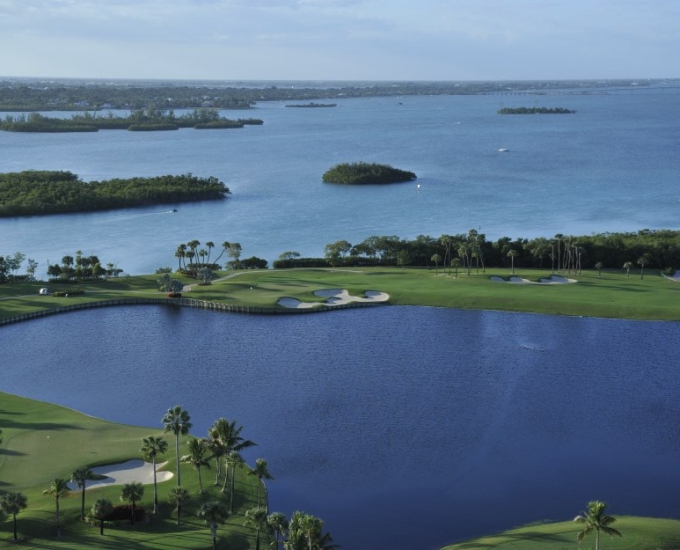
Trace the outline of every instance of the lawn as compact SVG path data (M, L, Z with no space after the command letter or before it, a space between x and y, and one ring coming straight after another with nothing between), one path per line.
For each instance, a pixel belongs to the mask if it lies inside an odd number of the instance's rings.
M469 276L463 272L409 268L371 268L350 269L310 269L266 270L233 272L207 286L200 286L190 279L183 280L193 288L183 296L237 306L263 307L287 311L276 304L280 297L286 297L315 302L320 300L312 293L319 289L342 288L360 296L369 289L389 293L391 304L528 312L562 315L649 320L680 320L680 281L664 278L659 274L648 273L642 281L638 275L627 277L624 271L590 271L568 276L578 281L573 284L515 284L495 281L491 278L509 278L509 270L487 269L485 273L473 271ZM126 297L165 297L165 293L158 290L155 275L122 278L80 285L85 295L66 298L38 295L38 290L44 283L7 284L0 286L0 319L28 312L70 304ZM518 270L516 276L535 282L552 275L548 270ZM74 288L74 285L49 285L55 290Z
M80 492L69 493L69 497L61 500L62 539L56 539L55 500L41 493L55 477L70 478L72 471L81 466L89 467L140 458L141 439L150 435L163 435L168 442L168 452L159 461L168 461L167 468L174 472L174 434L163 434L161 422L157 427L145 428L116 424L88 416L66 408L0 392L0 425L4 439L0 449L0 492L21 492L28 498L28 507L17 515L19 537L22 541L21 548L89 549L94 548L157 549L194 549L211 547L211 538L208 527L195 514L201 502L218 498L229 499L213 485L214 470L203 470L205 494L199 494L196 472L188 465L182 465L182 485L192 494L192 501L183 512L182 526L177 527L172 505L168 502L168 492L177 485L174 479L158 484L160 511L158 518L152 515L153 485L146 485L142 505L147 511L148 521L131 527L127 521L106 525L104 537L100 537L98 527L80 521ZM244 468L237 469L235 514L229 518L227 525L219 529L220 548L244 550L255 546L254 531L243 526L245 510L256 505L258 480ZM121 485L88 490L86 496L86 511L98 497L107 498L115 505L120 503ZM0 523L0 548L14 548L11 517L5 517ZM186 453L186 444L180 442L180 453Z
M577 546L576 535L584 526L568 520L568 522L537 524L510 530L494 535L486 536L444 547L442 550L483 550L487 549L502 550L518 549L525 550L587 550L595 547L595 534L589 535ZM600 546L601 550L674 550L680 547L680 521L672 519L647 518L627 516L620 516L612 526L621 533L622 537L611 537L601 533Z

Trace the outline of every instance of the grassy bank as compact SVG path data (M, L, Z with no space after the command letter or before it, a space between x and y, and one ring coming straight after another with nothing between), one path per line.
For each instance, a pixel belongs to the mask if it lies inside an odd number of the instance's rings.
M172 504L168 502L168 493L176 484L175 479L158 484L160 511L158 518L152 515L153 485L145 485L144 499L138 504L147 509L147 521L131 527L127 521L106 526L104 537L100 536L98 527L80 521L80 491L75 492L60 501L62 534L61 539L56 538L55 501L41 493L55 477L70 478L72 471L81 466L89 467L140 458L141 438L162 435L162 426L146 428L122 425L90 417L66 408L0 392L0 426L4 440L0 448L0 492L21 492L28 498L28 507L17 515L18 533L23 542L17 546L12 541L12 519L7 516L0 521L0 548L55 549L83 550L95 548L154 549L180 548L194 549L211 547L211 538L208 528L195 514L202 501L225 498L213 484L214 470L204 470L205 493L200 495L195 471L189 466L182 466L182 486L189 490L193 500L183 512L182 526L176 527ZM254 531L243 526L245 509L255 506L257 497L257 479L242 468L237 471L236 514L230 517L226 526L218 529L222 547L244 550L254 545ZM115 505L120 503L121 485L87 490L86 511L97 498L107 498ZM167 468L174 472L174 435L164 434L169 444L167 453L159 461L168 461ZM180 443L180 453L186 452L186 444Z
M577 547L576 535L584 527L571 521L566 522L541 524L528 526L510 530L494 535L482 537L444 547L442 550L482 550L486 549L503 550L517 549L528 550L563 550L576 548L587 549L595 547L595 535L591 534ZM672 550L680 547L680 520L666 519L620 516L613 527L621 532L622 537L611 537L601 534L600 547L604 550Z
M326 288L344 288L359 295L368 290L378 290L390 294L390 304L527 312L562 315L649 320L680 320L680 282L662 277L658 273L647 273L642 281L637 273L628 277L622 271L589 271L570 276L578 281L573 284L513 284L493 281L492 277L509 278L509 270L489 269L484 272L470 274L411 268L361 268L357 269L307 269L248 271L233 273L209 286L195 286L183 296L238 306L277 307L277 300L282 297L292 297L302 301L319 302L313 291ZM67 304L125 297L164 296L157 288L155 275L122 278L80 285L86 292L81 296L65 298L37 295L39 283L8 284L0 286L0 318ZM535 282L552 274L547 270L518 270L515 275ZM55 290L73 289L73 285L49 285ZM187 279L186 284L196 283Z

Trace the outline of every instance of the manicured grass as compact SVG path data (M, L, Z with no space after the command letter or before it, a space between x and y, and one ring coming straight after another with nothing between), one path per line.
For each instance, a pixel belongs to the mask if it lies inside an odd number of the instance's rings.
M517 549L526 550L570 550L579 548L583 550L595 548L595 534L588 535L578 547L576 537L584 525L569 521L564 522L532 525L506 531L495 535L487 536L447 546L441 550L482 550L486 549L503 550ZM622 516L611 526L621 532L622 537L612 537L601 533L600 546L601 550L674 550L680 547L680 520Z
M325 288L346 288L352 293L360 295L367 290L377 290L389 293L392 304L530 312L563 315L650 320L680 320L680 283L650 272L641 280L637 273L627 278L624 271L603 272L599 277L597 271L586 271L577 275L564 275L579 281L574 284L542 284L522 285L491 281L491 277L510 277L509 270L487 269L485 273L473 271L470 276L460 270L457 275L452 271L411 268L359 268L355 269L299 269L232 272L227 278L206 286L195 286L183 296L241 306L277 307L278 299L285 296L313 302L321 301L312 292ZM155 274L122 278L82 285L86 292L83 296L64 298L37 295L38 290L44 283L7 284L0 286L0 318L60 305L123 297L148 296L164 297L165 293L158 291ZM551 276L548 270L517 270L515 276L534 281ZM70 285L49 285L55 290L74 288ZM184 279L185 284L195 284L194 280Z
M174 434L163 434L161 427L146 428L117 424L87 416L66 408L0 392L0 424L4 440L0 448L0 492L21 491L28 499L28 507L17 515L19 536L23 541L19 548L89 549L95 548L156 549L179 548L194 549L211 547L211 538L208 527L196 516L197 507L204 501L223 497L228 504L228 493L223 495L213 484L215 470L203 470L205 494L199 495L196 472L190 466L182 465L182 484L192 495L193 501L183 512L182 526L176 527L173 509L167 497L170 490L177 485L175 479L158 484L160 513L157 517L152 516L153 485L145 485L144 497L140 505L146 508L148 521L131 526L125 521L106 527L104 536L100 537L98 527L80 522L80 492L76 491L60 501L62 537L56 540L55 501L41 493L55 477L70 478L72 471L81 466L89 467L140 458L141 439L150 435L162 435L168 442L168 452L158 460L169 461L165 469L175 471ZM256 505L257 493L257 479L247 474L247 468L239 468L236 479L236 514L230 517L226 526L219 529L220 548L244 550L255 546L253 530L243 527L245 510ZM87 490L86 509L98 498L109 498L114 505L120 504L121 485ZM14 548L11 518L4 518L0 523L0 548ZM180 452L185 452L187 446L181 441Z

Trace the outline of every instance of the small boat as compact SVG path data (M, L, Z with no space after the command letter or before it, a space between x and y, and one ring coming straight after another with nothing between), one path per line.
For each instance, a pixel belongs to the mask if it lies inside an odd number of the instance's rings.
M500 152L509 152L509 149L507 148L501 148L497 150Z
M175 213L178 211L176 208L173 208L172 212Z

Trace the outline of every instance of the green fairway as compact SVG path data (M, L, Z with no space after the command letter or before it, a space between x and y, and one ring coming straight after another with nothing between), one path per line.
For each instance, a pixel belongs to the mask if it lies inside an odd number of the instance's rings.
M163 436L169 444L167 453L159 458L159 462L169 461L165 469L175 471L174 434L163 434L162 425L150 428L121 425L90 417L66 408L7 394L0 392L0 425L4 439L0 449L0 493L21 491L28 499L28 507L17 515L20 548L89 549L93 548L158 549L211 548L210 531L195 513L201 503L221 497L228 503L228 493L223 494L213 485L214 469L203 471L205 493L199 494L196 472L188 465L182 465L182 486L189 490L193 501L183 510L181 527L176 527L173 507L168 500L168 492L177 485L174 479L158 484L160 512L156 518L152 515L153 485L146 485L143 500L138 504L147 510L147 521L131 526L125 521L105 526L104 537L99 535L99 526L80 522L80 491L71 492L61 503L62 539L56 539L55 501L41 492L58 476L69 479L73 470L81 466L89 467L140 458L141 439L150 435ZM220 547L241 550L255 546L254 531L243 526L245 510L257 505L257 479L247 474L247 467L237 469L235 513L219 531ZM87 490L86 512L97 498L108 498L115 505L120 504L121 485ZM4 517L0 523L0 548L14 548L11 517ZM180 452L185 454L187 446L181 441Z
M447 546L441 550L483 550L487 549L502 550L561 550L576 549L587 550L595 547L595 534L589 534L578 546L576 538L583 526L571 521L532 525L510 530L494 535L481 537L476 539ZM612 526L621 533L622 537L611 537L605 534L600 535L600 550L674 550L680 547L680 521L672 519L664 519L622 516Z
M335 288L348 289L351 294L361 296L367 289L389 293L391 304L543 313L548 314L648 320L680 320L680 282L649 272L642 281L639 276L626 277L624 271L603 271L600 277L597 271L588 271L575 275L563 275L577 281L571 284L539 284L538 280L552 276L549 270L517 270L515 275L535 284L514 284L493 279L510 277L509 270L487 269L485 273L473 271L470 275L462 271L432 270L417 268L371 268L350 269L305 269L240 271L223 274L224 278L205 286L198 286L194 280L184 279L184 283L191 286L191 290L183 292L184 297L241 307L259 307L285 311L277 302L283 296L306 302L320 302L319 298L312 293L316 290ZM0 286L0 319L59 306L125 297L151 297L164 298L165 294L157 289L157 275L117 278L79 286L86 294L70 297L38 296L38 290L44 283L7 284ZM72 290L75 286L52 284L52 290Z

